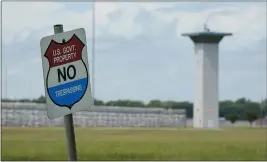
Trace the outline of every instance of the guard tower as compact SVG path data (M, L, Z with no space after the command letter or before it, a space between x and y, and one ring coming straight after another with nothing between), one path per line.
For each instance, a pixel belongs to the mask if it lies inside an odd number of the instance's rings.
M219 107L218 76L218 65L219 61L218 57L219 51L219 44L221 40L222 40L224 36L231 36L231 33L226 33L212 32L205 26L203 32L189 33L185 33L181 36L188 36L194 42L196 59L197 60L196 65L196 96L194 104L193 117L193 128L208 128L215 129L219 127Z

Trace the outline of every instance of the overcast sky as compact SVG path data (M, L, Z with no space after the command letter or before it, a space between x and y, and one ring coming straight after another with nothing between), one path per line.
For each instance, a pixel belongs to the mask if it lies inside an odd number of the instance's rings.
M259 100L266 95L266 4L257 2L252 3L244 2L221 3L217 2L212 3L208 2L146 3L103 3L97 2L95 7L96 19L95 28L96 32L95 69L95 92L96 98L104 100L129 99L148 101L152 99L173 100L182 101L186 100L193 101L195 92L195 57L192 43L189 38L179 36L184 32L201 31L204 23L209 14L208 25L212 31L233 32L234 36L224 38L220 45L219 85L220 95L220 100L231 99L236 99L240 97L246 97L253 100ZM51 3L31 2L3 2L2 7L2 43L3 97L14 98L34 98L44 95L44 86L40 46L40 39L45 36L53 34L53 24L63 23L65 31L82 27L86 29L88 48L89 62L92 66L92 4L88 2Z

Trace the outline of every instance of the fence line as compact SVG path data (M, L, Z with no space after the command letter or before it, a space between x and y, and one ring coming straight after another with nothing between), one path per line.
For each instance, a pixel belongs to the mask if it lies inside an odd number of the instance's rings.
M117 107L99 106L95 106L87 111L83 111L79 112L73 114L74 118L74 125L80 127L186 127L186 111L181 109L177 110L168 110L160 108L143 108ZM64 125L62 117L52 120L48 119L45 104L21 103L2 103L2 126L10 127L11 126L30 127L53 126L62 126Z

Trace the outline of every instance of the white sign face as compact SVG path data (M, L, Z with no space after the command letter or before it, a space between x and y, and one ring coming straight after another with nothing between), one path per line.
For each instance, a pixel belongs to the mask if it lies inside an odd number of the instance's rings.
M93 103L93 99L91 95L91 89L89 71L88 59L86 41L86 37L85 30L81 28L53 35L42 38L40 43L41 47L41 53L43 68L44 84L45 88L46 102L48 118L52 119L69 114L79 111L85 110L90 108Z

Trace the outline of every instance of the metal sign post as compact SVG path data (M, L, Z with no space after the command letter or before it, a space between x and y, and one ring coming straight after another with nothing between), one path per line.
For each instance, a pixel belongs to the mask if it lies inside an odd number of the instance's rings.
M64 116L64 122L66 138L67 142L68 152L68 159L71 161L77 161L76 144L75 139L75 135L73 123L73 116L72 114L68 114ZM55 34L62 33L63 31L63 25L54 25L54 32Z
M46 97L47 114L49 119L53 119L59 117L64 116L64 122L68 151L68 159L71 161L77 161L76 145L75 140L75 136L73 122L73 113L89 109L92 105L94 100L91 93L91 89L89 68L85 28L80 28L64 32L63 29L63 25L59 24L54 26L54 35L46 36L42 38L40 42L41 50L41 55L43 67L44 84Z

